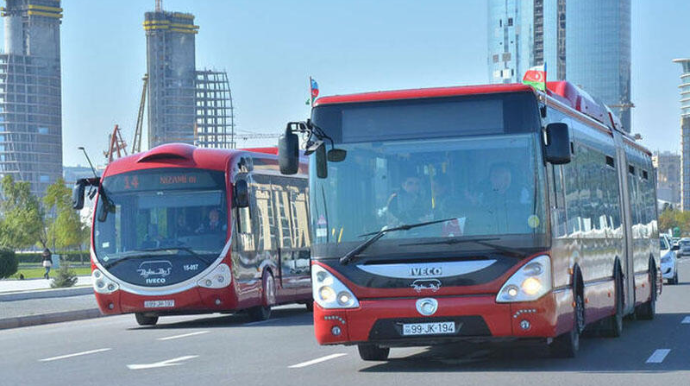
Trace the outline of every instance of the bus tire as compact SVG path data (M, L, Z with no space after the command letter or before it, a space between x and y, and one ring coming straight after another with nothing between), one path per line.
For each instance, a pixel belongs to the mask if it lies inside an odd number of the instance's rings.
M585 326L584 317L584 301L582 285L583 285L578 269L576 269L573 279L573 295L575 300L573 328L569 331L555 338L549 347L551 356L555 358L571 358L575 357L579 349L581 332L583 331Z
M614 275L615 287L615 314L604 320L604 327L602 332L604 336L613 337L619 337L622 335L623 327L624 300L622 276L620 268L618 264L616 264L616 270Z
M248 310L249 316L252 321L263 321L270 318L272 304L273 306L276 300L275 295L275 281L272 274L268 271L264 271L262 279L262 304L259 306L253 307Z
M367 361L386 361L390 352L390 348L386 347L381 347L377 345L371 344L358 344L358 348L359 354L362 360Z
M158 316L147 316L143 313L135 313L135 318L138 324L142 326L151 326L156 325L159 318Z
M656 311L657 284L656 275L656 269L653 263L654 262L650 262L650 267L649 271L650 279L651 294L650 299L646 302L640 305L635 308L635 314L638 319L650 320L654 319Z
M308 312L313 312L314 308L314 303L313 301L309 301L305 303L306 308Z

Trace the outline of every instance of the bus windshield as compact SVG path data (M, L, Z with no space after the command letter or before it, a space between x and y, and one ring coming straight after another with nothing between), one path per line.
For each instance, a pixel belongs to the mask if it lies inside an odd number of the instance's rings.
M189 169L154 169L121 174L104 178L96 212L97 219L94 223L94 250L99 261L105 268L116 267L117 263L134 257L138 259L147 258L154 259L179 257L189 261L189 265L201 269L217 258L225 245L227 229L226 191L223 172Z
M380 253L393 252L398 247L401 252L410 246L428 244L430 248L443 248L436 238L491 237L498 239L545 233L544 193L540 183L544 178L539 155L537 134L528 133L437 139L398 140L384 142L344 144L338 145L348 152L345 162L329 163L327 179L313 178L314 188L313 195L315 244L347 244L351 247L366 240L362 235L383 229L444 219L449 220L404 231L387 233L377 244Z

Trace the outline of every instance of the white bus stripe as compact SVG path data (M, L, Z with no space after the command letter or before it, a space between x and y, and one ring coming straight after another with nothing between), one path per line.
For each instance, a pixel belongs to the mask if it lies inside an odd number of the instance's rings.
M662 363L671 350L669 349L658 349L647 359L646 363Z
M301 368L316 364L343 356L348 355L345 353L336 353L338 354L333 354L312 360L293 365L288 367L289 368Z
M45 362L63 359L86 355L97 353L111 350L111 348L102 348L104 349L99 349L87 351L71 354L48 358L38 360L41 362Z
M684 324L690 324L690 316L686 316L682 321L681 323Z
M199 332L194 332L180 335L158 338L159 341L163 341L177 339L187 337L204 334L208 333L210 331L197 331Z

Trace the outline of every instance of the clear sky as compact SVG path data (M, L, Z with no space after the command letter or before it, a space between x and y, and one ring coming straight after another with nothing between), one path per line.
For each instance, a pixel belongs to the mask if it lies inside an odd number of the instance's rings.
M238 131L280 132L288 120L302 120L308 116L308 77L313 76L319 83L322 95L405 88L479 84L488 82L486 25L487 9L486 0L416 0L338 1L164 0L164 10L194 13L201 32L196 36L197 68L228 70L233 97ZM64 165L87 164L76 147L85 146L96 163L103 164L108 134L116 123L123 127L125 139L131 143L142 85L141 78L146 70L143 13L154 9L154 0L63 0L64 16L62 27L63 151ZM632 0L632 99L637 107L633 111L633 132L642 134L644 144L653 150L679 151L679 84L680 66L670 61L676 57L690 57L688 40L690 4L687 0ZM258 142L240 142L240 145L254 145ZM275 144L274 139L263 144Z

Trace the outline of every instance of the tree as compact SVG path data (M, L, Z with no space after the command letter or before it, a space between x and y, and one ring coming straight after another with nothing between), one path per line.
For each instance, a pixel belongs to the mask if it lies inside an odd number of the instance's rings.
M64 249L81 246L83 240L84 226L82 223L78 212L73 209L71 203L71 193L70 189L66 187L63 179L59 178L55 183L49 186L43 199L44 206L51 212L55 214L54 218L49 220L48 230L47 234L50 241L57 249Z
M15 182L11 175L5 175L0 182L0 187L2 194L2 200L0 204L0 245L15 249L27 248L39 243L45 248L47 239L44 223L44 214L37 197L30 193L30 182Z

